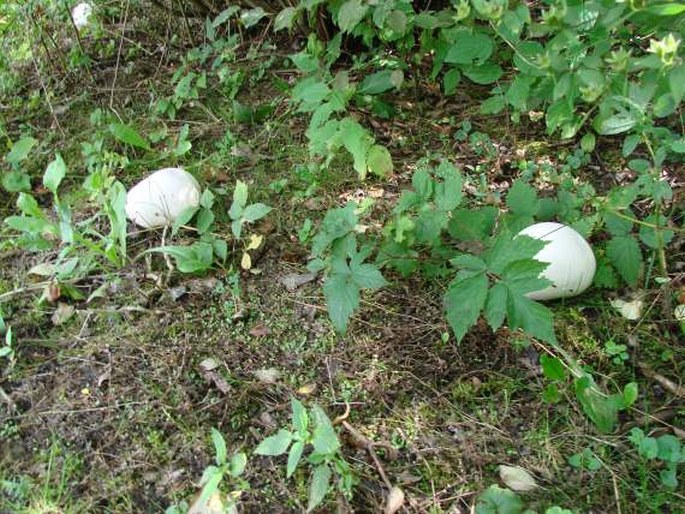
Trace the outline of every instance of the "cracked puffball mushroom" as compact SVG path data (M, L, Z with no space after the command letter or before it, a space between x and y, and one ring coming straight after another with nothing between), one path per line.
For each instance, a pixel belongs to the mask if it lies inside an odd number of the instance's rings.
M190 208L199 206L201 193L199 184L191 174L181 168L165 168L155 172L137 184L128 191L125 208L127 217L139 226L146 228L153 228L173 225L180 214Z
M535 300L551 300L579 295L591 285L596 271L596 261L591 247L583 237L573 229L563 224L550 222L544 222L531 225L523 230L518 234L548 242L544 248L536 254L535 259L544 263L549 263L548 267L543 271L542 276L552 282L547 288L526 294L528 298Z

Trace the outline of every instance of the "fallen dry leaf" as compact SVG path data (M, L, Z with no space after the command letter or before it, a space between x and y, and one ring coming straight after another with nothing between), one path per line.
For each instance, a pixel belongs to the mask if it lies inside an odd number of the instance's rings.
M534 478L523 468L516 466L512 466L500 465L499 468L500 477L504 484L512 490L519 492L526 492L536 489L538 485Z
M254 337L262 337L266 336L270 334L270 329L266 326L263 324L258 324L249 331L249 334Z
M619 312L621 316L628 320L634 321L639 320L642 314L644 303L641 299L636 299L631 301L627 301L620 299L610 300L610 304Z
M388 496L385 508L385 514L394 514L404 505L405 497L404 492L397 486L393 487Z
M303 285L314 280L316 277L316 273L306 273L302 274L292 273L293 274L288 274L280 278L280 282L284 285L289 292L293 292Z
M61 302L60 301L51 318L53 325L58 326L63 324L67 321L73 316L75 312L75 308L71 305Z

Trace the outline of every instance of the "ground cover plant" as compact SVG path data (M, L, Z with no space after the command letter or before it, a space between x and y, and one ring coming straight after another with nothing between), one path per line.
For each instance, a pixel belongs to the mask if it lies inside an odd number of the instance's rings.
M220 0L118 0L91 2L33 0L0 3L0 166L3 195L0 282L0 512L160 512L175 513L290 512L542 513L683 511L685 302L685 130L681 113L685 87L685 6L670 2L456 0L452 2L337 0L227 3ZM519 232L536 223L564 223L589 242L597 264L591 288L578 295L545 302L530 295L551 285L548 264L535 259L547 243ZM161 168L183 168L195 178L198 199L162 228L132 223L126 192Z

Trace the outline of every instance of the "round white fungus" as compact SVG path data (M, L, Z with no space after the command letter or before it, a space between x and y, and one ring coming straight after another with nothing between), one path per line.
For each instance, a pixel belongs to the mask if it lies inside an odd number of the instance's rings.
M149 228L173 225L180 214L190 207L199 207L201 193L199 184L191 174L181 168L166 168L155 172L137 184L127 193L126 210L127 217L141 227Z
M535 300L550 300L575 296L582 293L591 285L596 269L596 262L592 249L585 239L577 232L566 225L550 222L545 222L532 225L523 230L519 234L549 242L534 258L541 262L550 263L542 275L553 283L547 288L529 293L525 296Z
M92 6L87 2L81 2L74 7L71 14L73 20L76 27L79 28L86 26L92 13Z

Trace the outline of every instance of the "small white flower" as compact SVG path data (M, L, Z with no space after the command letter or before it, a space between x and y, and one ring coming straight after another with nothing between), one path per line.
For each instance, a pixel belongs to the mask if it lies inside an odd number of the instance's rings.
M74 7L71 14L75 25L78 29L79 28L86 26L92 13L92 6L87 2L81 2Z

